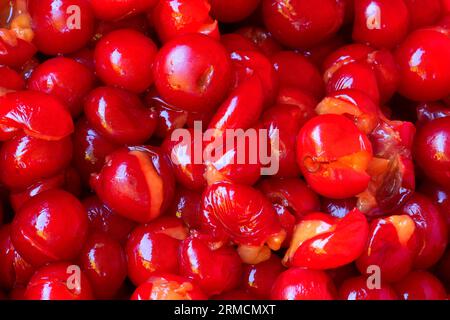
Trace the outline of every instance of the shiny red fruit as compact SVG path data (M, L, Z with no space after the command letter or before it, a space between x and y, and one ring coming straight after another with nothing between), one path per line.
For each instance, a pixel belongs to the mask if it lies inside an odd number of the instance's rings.
M353 39L357 42L365 43L377 48L393 48L402 41L407 34L409 25L409 17L408 8L403 0L355 0L355 20L353 30Z
M27 91L9 92L0 97L0 140L4 141L11 138L16 135L22 130L28 135L45 140L60 140L70 135L74 129L73 122L70 114L66 107L57 99L49 95L39 92Z
M76 258L82 248L88 229L88 221L86 213L80 202L72 195L64 191L58 190L50 190L35 197L25 204L16 215L11 226L11 237L13 245L18 251L27 261L36 266L40 266L50 262L69 260Z
M60 100L68 109L73 116L78 116L81 112L83 99L94 86L95 78L94 73L83 65L71 59L62 57L58 57L46 61L38 66L33 72L29 80L27 86L29 90L38 91L52 95Z
M94 16L88 0L29 0L28 5L32 20L32 26L34 33L34 37L33 42L40 52L50 55L65 54L74 52L86 46L93 35L94 31Z
M160 0L149 15L150 20L161 41L165 43L182 35L193 33L203 34L218 39L220 35L217 21L213 20L210 15L211 4L206 0L179 0L175 2L168 0Z
M89 95L85 98L84 111L86 118L98 132L108 139L118 144L125 144L129 145L142 144L149 140L156 128L156 119L153 112L142 103L137 95L118 88L102 87L98 87L89 93Z
M368 274L370 265L379 267L380 275L382 280L388 282L398 281L408 274L412 269L415 258L417 254L418 246L416 231L415 221L406 214L401 216L392 216L385 218L373 220L370 225L369 238L365 250L357 261L357 266L362 274Z
M6 66L0 66L0 90L23 90L25 86L25 82L21 75L14 70Z
M12 190L21 191L44 178L49 178L54 176L66 169L70 163L72 155L72 143L69 137L59 141L48 141L42 140L25 135L19 135L4 143L0 149L0 165L2 169L0 173L0 181L7 187Z
M164 100L180 109L193 112L204 112L216 108L222 101L228 92L232 78L232 71L231 61L225 48L217 41L205 35L191 34L176 38L162 47L158 54L154 65L155 83L157 89Z
M201 212L201 205L202 197L200 193L195 191L188 190L181 187L178 187L176 191L174 199L171 206L168 209L166 213L169 216L176 217L182 220L186 226L190 229L198 229L201 224L200 218Z
M253 42L259 49L264 54L269 57L275 53L282 50L281 46L273 37L271 33L264 29L257 26L247 26L237 30L237 33L242 35Z
M420 166L427 177L439 184L446 186L450 186L450 159L446 156L450 151L450 117L445 117L428 122L418 130L414 143L414 153L416 162Z
M348 279L343 283L339 289L339 295L340 299L345 300L383 300L381 301L390 300L398 300L399 298L396 292L392 286L386 283L382 282L379 287L371 287L371 282L367 278L363 276Z
M157 52L157 48L153 41L141 33L131 29L120 29L112 32L103 37L96 46L95 51L95 60L96 72L99 78L109 85L116 86L138 93L142 92L149 88L154 82L154 78L152 70L152 64L155 58Z
M431 26L435 24L443 14L444 5L442 0L404 0L407 7L409 11L410 28L414 30L423 27Z
M175 218L161 218L147 225L137 227L130 235L126 247L126 252L128 264L128 275L133 283L138 286L144 283L148 278L156 273L169 273L178 274L179 269L178 254L181 240L187 237L187 232L181 221Z
M225 23L229 23L238 22L245 19L253 13L261 2L260 0L249 0L243 2L239 0L211 0L211 10L212 16L220 21Z
M147 223L161 215L168 206L172 199L175 187L174 180L170 165L165 155L156 147L138 146L119 149L107 157L106 162L100 173L92 176L91 181L92 186L101 200L105 202L108 206L119 214L131 220L143 223Z
M277 0L262 0L263 17L265 25L278 41L287 46L294 48L300 48L311 47L320 43L328 39L337 32L343 23L344 15L344 8L342 2L333 0L321 0L312 2L307 0L295 0L291 1Z
M157 0L93 0L89 0L96 17L101 20L117 20L122 19L129 16L138 14L143 13L151 9L157 2Z
M307 122L303 127L297 137L297 161L304 176L312 189L321 195L331 198L343 199L352 197L362 192L367 188L370 178L366 171L372 158L372 148L367 136L360 132L353 122L344 116L336 115L321 115Z
M205 300L207 298L197 285L190 280L186 278L170 274L156 275L151 277L137 288L131 297L131 300Z
M72 265L69 263L62 262L45 266L37 270L28 284L23 297L27 300L91 300L94 298L91 287L86 275L81 271L77 265Z
M216 250L209 248L207 243L194 237L190 237L182 242L180 249L180 274L187 277L195 281L199 286L203 292L209 296L224 293L237 287L241 278L242 272L242 261L233 247L223 247Z
M450 93L450 62L447 58L450 54L450 37L444 33L436 29L420 29L410 34L406 39L399 47L395 53L397 62L399 66L401 78L399 90L400 94L411 100L418 101L432 101L441 99L447 97Z
M359 210L353 210L342 219L334 218L322 213L312 213L304 217L296 227L294 233L289 250L287 252L283 262L289 266L301 267L319 270L331 269L346 265L356 260L362 253L367 242L369 229L366 217Z
M333 300L336 295L336 288L327 274L321 271L297 268L292 268L280 274L272 288L271 299L276 300Z
M81 268L91 284L92 290L96 298L103 299L109 299L115 296L124 282L127 275L127 266L125 253L120 243L105 234L99 233L92 233L87 239L78 259L80 263Z
M128 236L135 227L135 223L117 214L95 196L92 196L83 200L82 203L85 208L89 222L89 229L91 233L104 233L113 239L123 244L127 240Z
M447 300L447 295L445 289L441 282L434 276L430 273L425 271L416 271L412 272L404 278L399 282L395 283L395 288L398 293L403 300Z

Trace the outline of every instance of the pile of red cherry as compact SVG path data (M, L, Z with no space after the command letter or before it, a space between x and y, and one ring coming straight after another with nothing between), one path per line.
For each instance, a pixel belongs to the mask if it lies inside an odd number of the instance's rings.
M15 299L243 299L447 299L450 288L450 251L448 247L450 219L450 0L17 0L0 2L0 194L2 209L0 216L0 297ZM174 129L192 130L198 120L219 139L227 129L266 129L268 133L279 131L279 170L274 176L261 176L262 163L236 164L232 156L217 162L194 162L189 151L196 141L172 141Z

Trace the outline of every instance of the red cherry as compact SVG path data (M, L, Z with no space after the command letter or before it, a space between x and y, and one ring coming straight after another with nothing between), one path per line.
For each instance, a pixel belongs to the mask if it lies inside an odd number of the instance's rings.
M216 108L222 101L228 92L232 76L230 59L226 50L220 43L213 39L204 35L191 34L179 37L163 46L158 54L154 65L155 83L157 89L164 100L180 109L193 112L203 112Z
M180 245L180 240L182 240L187 236L187 232L180 221L175 218L162 218L150 224L138 227L130 234L126 247L126 252L128 264L128 275L133 283L138 286L144 283L151 276L156 273L172 273L177 274L179 269L178 262L178 253Z
M282 104L292 105L296 106L300 109L302 116L303 123L309 120L316 115L315 109L318 103L318 101L309 94L303 91L293 87L286 87L284 86L279 89L277 98L276 99L276 103L281 105Z
M25 83L21 76L15 71L12 69L6 66L0 66L0 88L8 90L23 90L25 86Z
M417 101L432 101L444 98L450 94L450 62L447 58L450 54L450 38L445 34L433 29L421 29L410 34L404 42L400 45L395 54L397 63L399 65L401 78L399 92L404 96L409 99Z
M99 172L102 168L104 164L106 156L107 156L120 147L120 145L114 143L107 139L93 128L91 124L84 118L81 118L76 125L73 140L73 162L75 167L79 172L84 183L88 184L91 174Z
M129 220L124 218L116 213L103 203L96 196L92 196L83 200L82 203L86 210L89 221L89 228L92 233L104 233L113 239L121 243L125 242L135 226L135 223Z
M11 241L10 233L11 229L10 225L5 225L0 228L0 287L7 290L10 290L17 286L26 285L34 272L34 268L27 262L21 256L15 249Z
M131 220L143 223L153 220L162 214L168 206L173 196L174 188L174 180L168 160L157 147L138 146L119 149L111 154L107 159L105 164L100 173L92 176L91 183L100 199L105 202L108 206L119 214Z
M326 197L341 199L352 197L362 192L367 188L370 178L366 171L372 158L372 147L367 137L359 131L352 121L343 116L335 115L321 115L307 122L301 130L297 138L297 161L307 181L314 191Z
M190 229L198 229L201 223L200 219L201 209L201 204L202 198L200 193L179 187L176 191L174 199L171 206L167 209L167 215L176 217L182 220L186 226Z
M154 80L152 69L152 64L155 58L157 51L156 46L152 40L141 33L131 29L121 29L112 32L103 37L96 46L94 55L97 75L106 83L112 86L116 86L138 93L145 91L153 84Z
M0 97L0 140L6 140L12 138L19 130L23 130L27 134L34 137L45 140L60 140L70 135L74 129L72 118L66 107L55 98L40 92L23 91L12 92Z
M90 5L87 0L31 0L28 4L32 20L34 35L33 42L40 52L50 55L72 53L82 48L86 45L93 35L94 29L94 16Z
M243 2L238 0L211 0L211 7L212 15L220 21L222 22L229 23L237 22L243 20L252 14L256 9L260 3L260 0L251 0Z
M274 283L278 277L285 269L282 265L280 259L273 254L270 259L261 263L254 265L245 265L242 280L242 287L251 294L257 297L264 299L269 299L271 294L271 290Z
M205 300L206 298L203 292L199 289L195 283L186 278L170 274L163 275L150 277L147 281L138 287L131 297L131 300Z
M272 288L271 299L276 300L333 300L336 294L336 289L328 275L322 271L297 268L292 268L280 274L280 275L275 282Z
M105 87L98 87L89 94L85 99L84 111L87 119L100 134L118 144L126 144L131 145L144 143L150 138L154 131L156 126L156 119L153 113L150 109L146 108L137 96L121 89Z
M214 237L222 240L229 237L238 244L254 246L261 246L272 237L280 233L281 229L276 213L272 207L271 203L259 192L251 187L223 182L219 182L208 187L205 191L203 197L203 230Z
M320 0L313 3L306 0L295 0L287 2L282 0L263 0L262 4L263 16L264 22L269 31L273 33L274 37L284 45L295 48L303 47L311 47L328 39L337 32L343 23L344 15L344 7L341 1L327 0Z
M447 250L440 262L438 264L435 272L436 274L446 287L447 289L450 288L450 250Z
M410 28L414 30L423 27L434 25L442 15L443 5L441 2L446 2L439 0L404 0L405 3L409 11L410 23Z
M42 179L49 178L54 176L62 171L69 165L72 155L72 144L69 137L59 141L46 141L24 135L19 135L1 145L0 154L0 165L2 169L0 173L0 181L10 189L19 190L21 191Z
M38 66L33 72L28 82L28 89L45 93L52 95L60 100L69 110L73 116L79 115L82 110L82 101L85 95L93 88L95 79L93 72L81 64L71 59L62 57L58 57L46 61Z
M40 194L29 201L24 205L16 215L13 221L11 229L11 238L14 246L23 257L33 265L40 266L49 262L69 260L76 258L81 249L88 230L88 220L84 209L80 202L72 195L66 192L58 190L51 190Z
M303 218L295 228L290 247L284 259L284 263L290 266L312 268L310 269L322 270L336 268L350 263L356 260L362 253L366 244L368 237L369 228L367 220L363 214L357 210L353 210L341 219L334 218L322 213L312 213Z
M175 3L170 0L160 0L149 16L161 41L165 43L179 36L191 33L197 33L206 35L218 39L220 36L217 22L210 17L210 10L211 6L209 2L205 0L179 0Z
M436 119L426 124L418 130L414 144L414 153L417 164L423 169L426 176L439 184L446 186L450 186L450 160L445 156L450 150L450 118L446 117L444 118Z
M334 217L338 218L342 218L346 216L351 211L356 208L357 202L357 198L339 199L335 199L321 198L321 211L329 214Z
M180 249L180 270L181 274L196 281L203 292L208 295L215 295L223 293L233 289L237 287L241 278L242 270L242 263L240 257L232 247L223 247L216 250L211 250L206 243L199 239L191 237L182 242Z
M417 121L416 125L419 127L423 125L436 119L450 117L450 109L443 104L436 102L425 102L417 105L416 109L417 113Z
M352 278L346 280L341 286L339 290L339 295L341 299L346 300L398 300L399 298L397 294L393 288L389 284L381 282L381 288L370 288L368 285L368 280L363 276Z
M16 39L15 43L11 43L2 37L0 37L0 64L10 67L20 67L22 66L33 57L37 50L35 46L31 43L22 39L18 38Z
M122 247L117 241L106 235L101 233L94 233L89 236L86 241L78 259L80 262L80 266L90 283L93 291L96 298L104 299L113 298L122 285L127 275L127 267L125 253Z
M412 272L400 281L395 284L395 288L398 293L403 300L447 300L447 295L445 289L440 281L436 277L429 273L425 271L416 271Z
M236 51L259 51L259 48L249 39L240 34L234 33L231 33L227 34L221 35L220 40L221 42L228 51L232 53Z
M419 246L419 251L414 263L415 268L420 269L427 269L437 263L444 253L447 245L448 235L448 231L446 221L444 215L442 215L437 206L428 198L420 194L416 193L403 207L398 213L401 214L407 214L413 219L416 225L416 232L420 243Z
M322 77L316 67L308 59L297 53L290 51L281 51L274 54L271 59L279 78L280 86L294 87L312 95L315 99L321 99L324 93L324 85Z
M89 0L96 17L101 20L118 20L128 16L143 13L151 9L157 2L157 0L93 0Z
M353 39L357 42L366 43L377 48L393 48L402 41L407 34L409 25L409 15L407 6L403 0L355 0L355 20L353 30Z
M237 30L237 33L242 35L253 42L259 49L264 54L269 57L277 52L282 50L281 45L273 38L272 34L268 32L268 31L257 26L247 26Z
M370 225L369 239L365 250L357 261L357 266L362 274L367 274L369 266L379 266L381 273L381 280L388 282L400 280L411 271L417 253L418 245L416 231L414 220L407 215L401 216L392 216L372 221Z
M54 264L51 264L38 269L31 279L27 286L24 296L25 300L90 300L94 298L89 281L84 273L80 271L78 266L67 263L58 263ZM78 277L79 281L73 281L71 277Z

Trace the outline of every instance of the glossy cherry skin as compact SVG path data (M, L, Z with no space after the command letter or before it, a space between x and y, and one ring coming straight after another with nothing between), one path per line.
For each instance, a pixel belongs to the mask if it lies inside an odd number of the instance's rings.
M368 287L368 280L364 276L361 276L348 279L340 286L339 291L339 295L340 299L345 300L398 300L399 298L396 292L392 286L386 283L382 282L380 288L372 288L374 289Z
M158 54L154 65L155 83L157 89L163 99L174 106L180 109L193 112L203 112L216 108L222 101L228 92L232 78L232 71L231 61L225 48L217 41L205 35L191 34L176 38L162 47Z
M78 259L81 268L91 284L92 290L96 298L103 299L109 299L115 296L124 282L127 275L127 265L125 253L120 243L105 234L99 233L92 233L87 239Z
M428 198L418 193L416 193L403 207L398 213L401 214L407 214L413 219L416 225L416 232L418 237L420 249L414 263L415 268L420 269L427 269L437 263L444 253L447 245L448 237L448 230L445 217L440 211L438 207Z
M410 28L413 30L423 27L431 26L435 24L439 19L442 16L443 8L442 0L404 0L405 3L409 11Z
M95 17L101 20L117 20L122 19L129 16L138 14L146 12L152 8L157 2L157 0L124 0L89 0L92 7Z
M450 150L450 118L445 116L444 118L436 119L427 123L418 130L414 144L414 153L416 162L422 169L427 177L435 182L444 186L450 186L450 160L445 156Z
M142 223L150 222L162 214L168 206L173 197L174 189L174 180L170 165L165 155L156 147L137 146L119 149L107 157L106 162L100 173L92 176L91 181L92 186L101 200L105 202L108 206L119 214L131 220Z
M237 33L242 35L253 42L259 49L262 53L269 57L275 53L282 50L281 46L273 37L271 33L264 29L257 26L248 26L241 28L236 31Z
M322 213L312 213L304 217L295 228L290 247L284 259L284 263L290 266L309 268L319 270L325 270L340 267L348 264L354 261L360 256L364 249L368 238L369 226L367 220L363 214L357 210L353 210L342 219L334 218Z
M18 190L22 190L44 178L49 178L63 171L70 164L72 153L72 144L70 138L65 138L59 141L46 141L24 135L19 135L14 138L6 142L1 146L0 153L0 165L3 169L0 173L0 181L10 189Z
M156 119L152 111L144 106L137 95L121 89L106 87L97 87L85 98L84 111L86 118L98 132L108 139L118 144L126 144L131 145L145 143L152 135L156 127Z
M397 50L395 54L397 63L399 65L401 78L399 92L408 99L416 101L432 101L442 99L449 95L450 91L450 62L446 58L450 53L450 39L446 34L434 29L420 29L410 34Z
M196 191L192 191L178 186L172 204L168 209L166 213L169 216L176 217L182 220L185 225L190 229L197 229L200 227L201 223L200 219L202 195Z
M23 90L25 86L25 83L22 77L14 70L6 66L1 66L0 69L0 88L6 89L9 90Z
M439 118L444 118L450 116L450 111L448 107L441 103L437 102L425 102L417 105L416 108L417 117L417 121L416 125L419 127L429 122Z
M252 0L243 2L238 0L211 0L211 7L212 15L217 19L222 22L227 23L232 23L237 22L243 20L252 14L256 9L261 1L259 0Z
M441 260L436 267L435 272L436 276L440 279L445 286L446 286L447 290L450 288L450 250L447 250Z
M63 189L71 193L76 196L79 196L81 192L81 181L79 176L75 169L69 168L56 175L49 178L43 179L27 187L25 190L21 191L11 192L10 195L10 199L11 205L15 212L16 212L30 199L43 192L54 189Z
M337 115L321 115L307 122L301 130L297 138L297 161L304 176L312 189L321 195L331 198L342 199L352 197L362 192L367 188L370 178L366 171L369 162L372 158L372 147L367 137L359 131L352 121L343 116Z
M272 56L271 60L278 74L280 86L293 87L301 90L317 99L321 99L324 93L324 84L321 76L315 65L312 64L308 59L297 53L290 51L280 51Z
M357 261L357 266L362 274L366 274L369 266L375 265L380 268L382 280L388 282L398 281L411 271L418 248L418 244L414 220L407 215L395 216L373 220L370 225L369 238L365 250Z
M171 274L163 274L161 275L156 275L151 277L137 288L131 297L131 300L206 300L207 297L194 282L184 277Z
M427 182L421 185L420 190L423 194L427 196L433 203L439 207L442 214L445 218L447 223L447 229L450 230L450 191L448 188L442 187L439 185ZM449 242L450 240L450 231L449 233Z
M321 204L321 211L329 214L334 217L341 218L345 217L349 212L356 208L357 202L357 198L339 199L334 199L322 198L320 202Z
M90 233L105 233L112 239L117 241L123 243L127 240L128 236L135 227L135 223L117 214L102 202L94 195L83 200L82 203L87 213L87 216L89 220L89 227Z
M225 46L227 50L231 52L240 51L259 51L259 48L249 39L240 34L234 33L230 33L222 35L221 34L220 42Z
M262 246L270 237L280 233L281 229L276 213L272 207L271 203L259 192L251 187L223 182L218 182L208 187L205 191L203 197L203 221L202 230L214 238L221 240L231 238L235 243L253 246Z
M72 195L64 191L58 190L50 190L39 195L33 198L24 205L16 215L11 226L11 238L14 246L23 257L33 265L40 266L50 262L69 260L76 258L81 249L88 230L88 221L86 213L80 202Z
M409 274L399 282L395 283L395 288L398 293L403 300L447 300L447 295L445 289L441 282L434 276L430 273L425 271L414 271Z
M357 42L366 43L377 48L393 48L402 41L407 34L409 25L409 15L407 6L403 0L355 0L355 20L353 30L353 39Z
M0 287L9 291L15 287L15 286L26 285L34 272L34 268L27 262L21 256L15 249L11 241L10 233L11 229L10 225L5 225L0 228Z
M179 262L178 253L181 240L187 237L187 232L181 221L173 217L169 218L163 217L147 225L137 227L130 235L126 245L126 252L128 264L128 275L133 283L138 286L145 282L151 276L156 273L171 273L178 274L179 268Z
M71 59L62 57L47 60L41 64L33 71L32 75L28 81L28 89L45 93L52 95L59 99L69 110L73 116L79 115L82 110L82 100L93 87L95 80L93 72L81 64Z
M182 0L175 2L175 3L169 0L160 0L150 14L151 23L154 27L161 41L165 43L179 36L191 33L199 33L219 39L220 35L217 21L213 20L210 15L210 10L211 6L209 2L205 0Z
M37 270L28 284L23 297L27 300L91 300L94 298L90 283L86 275L81 271L79 272L79 283L72 283L71 277L78 275L78 274L73 271L80 267L68 263L62 262L47 265Z
M73 132L74 128L73 122L70 114L66 107L56 98L40 92L26 91L19 91L17 92L10 92L0 97L0 140L4 141L13 137L22 131L31 136L44 140L60 140L68 136Z
M28 3L33 25L34 37L33 42L40 52L50 55L65 54L74 52L84 47L93 35L94 29L94 16L90 5L87 0L33 0Z
M270 297L272 287L274 283L278 277L285 269L281 263L281 259L274 255L272 255L270 259L255 265L245 265L244 268L242 280L242 288L251 294L262 299L269 299Z
M279 275L272 288L271 297L272 300L333 300L336 295L336 289L329 276L325 272L307 269L297 268L292 268Z
M241 278L242 272L242 261L234 248L230 247L223 247L216 250L211 250L206 242L194 237L190 237L183 241L180 247L180 271L182 275L192 279L196 282L204 293L208 295L215 295L223 293L233 289L237 287Z
M342 1L324 0L316 1L314 4L306 0L296 0L287 2L282 0L263 0L262 5L264 23L267 28L274 36L278 41L287 46L295 48L299 48L312 47L329 38L339 30L343 23L344 15L344 9Z
M37 50L34 44L18 38L16 43L12 44L6 41L0 37L0 64L3 65L15 68L23 65L33 57Z
M96 72L99 78L107 84L113 86L117 86L130 91L138 93L143 92L153 84L154 79L152 69L152 64L155 58L157 52L157 48L153 41L141 33L131 29L121 29L112 32L103 37L96 46L94 54L95 60Z

